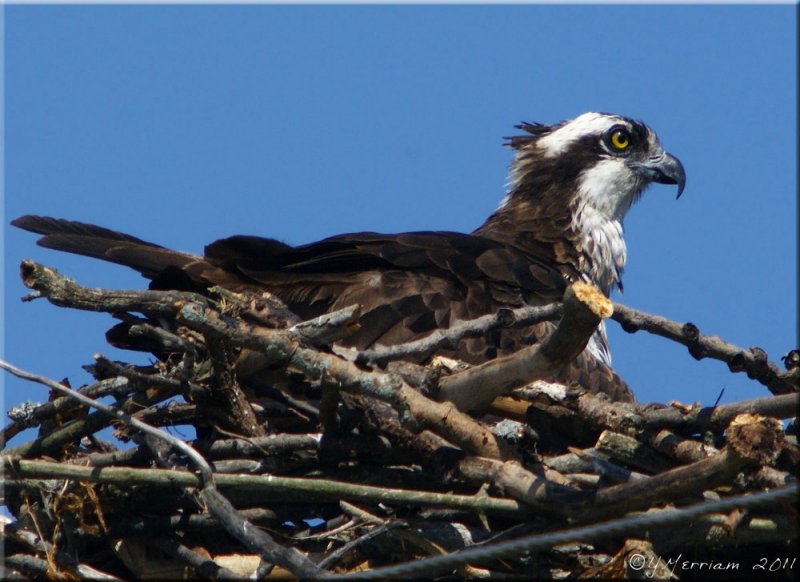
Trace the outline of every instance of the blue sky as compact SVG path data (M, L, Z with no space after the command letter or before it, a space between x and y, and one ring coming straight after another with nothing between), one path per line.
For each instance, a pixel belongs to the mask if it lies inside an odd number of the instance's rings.
M19 261L30 256L90 286L142 288L147 282L124 268L37 248L34 236L6 226L20 214L37 213L101 224L171 247L197 252L214 239L237 233L271 236L296 244L347 231L473 230L491 213L503 195L510 151L501 144L519 121L556 122L593 109L618 113L645 120L686 167L688 182L683 198L675 202L675 187L653 186L625 220L628 257L623 304L687 322L742 346L762 346L774 361L797 344L796 10L794 6L9 6L5 8L5 358L20 367L80 386L91 379L81 368L97 351L113 358L146 360L108 348L103 334L113 321L108 315L71 312L40 301L20 304ZM723 403L765 395L767 390L713 361L695 362L684 348L645 334L628 335L609 323L614 364L642 401L714 402L724 387ZM46 389L5 377L5 409L27 399L46 400Z

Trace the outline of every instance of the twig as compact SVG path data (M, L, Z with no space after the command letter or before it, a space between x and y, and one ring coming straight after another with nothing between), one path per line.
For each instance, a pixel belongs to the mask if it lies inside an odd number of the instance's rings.
M370 414L364 419L370 426L380 430L401 449L412 450L419 461L444 478L446 482L452 479L456 482L466 481L480 488L490 483L501 492L540 512L565 518L569 503L575 504L587 499L586 495L562 484L551 481L530 471L515 461L504 461L475 456L464 456L463 452L453 448L440 436L430 431L414 434L401 425L395 411L382 409L369 402L364 402L364 410Z
M734 545L741 548L747 545L761 545L775 542L787 548L789 542L798 538L797 521L786 512L760 516L750 516L732 531L728 524L730 515L717 513L704 516L673 530L655 531L652 537L654 545L661 554L687 547L687 544L696 547L711 545L715 548ZM655 508L650 512L658 513L671 510Z
M18 522L7 524L2 528L2 537L9 537L22 543L36 551L53 556L58 564L74 571L79 575L85 578L101 580L117 581L121 582L120 578L100 571L93 567L81 563L64 551L58 549L35 533L26 529ZM46 567L49 562L42 560L38 562L31 562L27 563L23 560L20 564L37 568L43 563Z
M23 260L20 266L20 273L23 284L32 289L55 305L83 310L115 313L132 311L155 317L171 316L175 314L176 306L186 302L208 303L207 299L201 295L189 292L152 290L144 291L124 291L87 288L79 285L54 269L42 265L31 260Z
M577 282L567 289L564 298L563 316L555 330L540 344L524 348L515 354L495 359L440 380L438 397L452 402L461 410L474 410L486 407L497 397L515 388L536 380L550 377L582 351L604 317L611 315L611 303L599 290L585 283Z
M782 419L794 417L800 404L800 394L791 394L764 397L725 405L684 410L674 407L664 407L655 409L650 405L619 402L611 402L600 396L586 392L570 392L553 404L532 401L528 410L528 422L537 422L542 418L550 418L558 422L558 429L576 441L585 440L591 432L598 433L606 429L625 434L655 434L663 428L682 435L690 435L710 430L723 431L738 414L749 413ZM575 417L574 425L563 421L564 417Z
M694 409L688 412L683 412L675 408L665 408L643 412L643 429L652 430L658 428L663 428L684 434L691 434L708 430L724 430L737 415L748 413L761 415L781 419L791 418L795 416L800 405L800 394L794 393L775 396L771 396L748 400L719 406Z
M781 490L772 491L718 501L702 503L683 509L656 514L648 514L622 518L613 522L603 522L569 530L530 535L521 538L415 561L336 577L358 580L413 578L423 575L428 577L472 563L512 556L524 551L532 552L575 541L593 541L624 533L644 530L677 523L686 524L689 520L707 513L722 511L738 507L755 507L764 505L790 502L796 498L798 491L797 484Z
M292 326L288 331L299 339L317 346L327 346L356 332L359 327L358 320L361 314L361 309L359 305L352 305L342 309L324 314L316 318L298 323Z
M82 404L76 403L74 399L67 397L60 397L46 403L39 405L27 412L24 419L15 420L23 429L32 427L57 414L63 414L68 411L79 408ZM91 398L97 398L111 394L125 395L131 389L126 378L112 378L103 380L91 385L80 388L76 391ZM13 408L8 415L12 418Z
M318 564L320 568L326 569L330 569L348 553L367 542L374 539L379 536L399 527L408 527L407 523L397 520L377 525L363 535L347 543L327 556Z
M171 537L164 536L154 539L143 538L145 542L153 546L166 553L183 561L194 569L198 575L207 578L225 580L245 580L249 578L239 575L192 550Z
M652 503L662 503L729 483L738 472L748 467L757 467L773 460L779 452L783 439L782 427L778 421L742 414L729 429L729 445L717 455L661 473L646 479L614 486L599 490L593 498L593 505L580 513L582 519L607 516L645 507Z
M363 522L375 525L380 525L386 522L386 520L380 518L368 512L363 509L345 501L341 500L339 503L340 508L348 515L358 519Z
M46 560L32 556L23 554L5 555L4 560L6 565L31 577L35 576L45 580L51 568ZM31 580L27 576L25 580Z
M302 371L308 379L322 381L342 390L367 395L388 402L400 412L405 422L438 432L444 437L474 453L491 458L503 458L511 454L508 448L485 427L457 409L450 403L437 402L427 398L409 386L398 375L361 370L353 363L337 356L301 346L286 332L275 330L262 330L255 334L240 326L223 322L217 313L198 304L186 304L181 309L178 318L188 326L205 334L217 334L235 345L259 351L273 363L283 363Z
M182 380L155 373L150 374L141 372L132 366L122 365L116 362L112 361L100 354L94 354L95 363L92 369L93 374L105 376L118 376L126 378L134 384L141 385L148 387L156 386L181 390L184 386ZM192 390L204 390L201 386L190 381L187 386Z
M35 517L38 537L56 540L81 560L102 567L110 555L104 539L144 537L199 568L207 576L218 576L217 567L206 556L227 553L233 539L213 537L226 532L248 549L249 560L284 564L297 577L316 578L326 574L307 558L337 548L323 539L352 526L336 505L378 527L333 553L320 565L328 567L348 553L347 570L466 547L492 535L497 524L527 523L534 532L597 518L612 519L627 511L651 510L654 504L683 504L700 496L778 487L790 481L800 459L800 451L783 437L783 427L773 419L793 416L800 401L798 393L700 409L617 403L572 388L528 394L511 409L495 406L483 423L463 413L451 402L438 402L426 397L450 382L465 382L469 373L442 376L442 367L394 360L404 356L419 361L466 338L562 311L561 305L500 311L404 345L362 353L327 347L354 329L357 313L352 307L302 324L279 302L251 293L209 289L211 298L175 292L122 292L86 289L31 261L22 266L27 285L56 304L111 313L176 350L151 367L127 367L98 357L92 373L119 385L117 410L148 423L176 421L175 411L156 406L168 395L185 394L184 419L202 430L193 445L205 461L215 458L212 482L184 469L187 460L155 439L116 422L118 439L128 435L156 450L163 469L102 466L141 464L145 449L75 455L99 447L77 448L77 439L118 418L77 408L78 419L45 435L23 452L46 452L63 460L59 463L4 457L6 504L18 518ZM567 313L555 334L490 378L486 393L454 395L457 405L504 391L503 381L531 381L524 368L537 358L550 366L580 348ZM575 576L588 561L622 557L609 543L596 550L576 543L529 563L521 555L482 574L553 575L568 559ZM733 538L780 547L779 521L736 512L695 527L725 545ZM238 423L212 421L230 416L230 406L215 401L210 386L234 387L243 386L237 400L268 420L274 436L245 438ZM625 467L642 466L645 451L666 453L647 468L657 474L648 477L610 462L600 450L610 437L626 451ZM728 362L732 369L749 366L751 376L771 365L756 348ZM694 356L708 356L694 325L681 328ZM322 416L329 431L319 438L319 393L334 397ZM38 415L74 408L69 396L44 405ZM525 430L494 430L497 416L527 423ZM380 536L382 526L406 523L413 529ZM663 544L684 547L691 538L665 537ZM50 551L38 571L57 570ZM284 536L281 546L252 523ZM738 534L759 518L765 522L740 539ZM794 386L800 368L779 378ZM68 486L73 481L99 482L78 488ZM220 474L223 470L277 474ZM207 512L198 514L197 495L205 505ZM312 516L325 525L304 526ZM746 411L773 417L736 416ZM709 541L697 540L706 557ZM365 512L348 506L347 501L365 506ZM450 566L466 572L463 560ZM375 363L387 365L384 369L365 369ZM481 490L465 496L466 486ZM427 566L416 575L431 576Z
M128 328L128 334L133 338L146 338L152 341L155 345L149 347L154 351L161 350L179 352L195 352L196 346L190 341L175 334L153 325L143 323L132 325Z
M519 327L556 319L561 316L561 305L557 303L539 307L529 306L512 309L501 309L494 313L471 320L456 323L450 328L436 330L423 338L406 343L360 351L356 361L360 363L373 363L382 365L390 361L408 358L422 359L442 348L454 349L462 339L469 337L477 337L495 329L505 327Z
M111 521L108 524L107 538L122 538L128 536L134 536L172 534L178 531L185 532L204 532L219 533L219 523L214 516L207 513L200 514L192 513L183 513L179 515L161 515L157 516L144 514ZM273 527L283 519L276 511L257 508L239 510L243 517L252 523ZM92 537L92 534L83 532L80 534ZM103 535L98 531L95 536Z
M295 574L303 576L319 576L323 574L315 565L298 551L292 548L283 548L264 532L254 527L239 515L227 500L216 491L212 471L207 462L191 447L184 442L163 431L150 426L117 409L91 399L68 388L48 378L23 371L1 360L0 367L19 377L45 385L63 394L68 395L83 403L118 419L157 439L164 441L188 457L200 471L200 496L227 531L246 545L262 554L266 559L284 566Z
M671 468L674 464L666 457L646 444L640 442L632 437L608 430L604 430L601 434L595 446L597 451L624 464L636 467L649 473L659 473Z
M594 447L582 450L573 448L570 453L553 457L547 457L542 461L547 466L561 473L595 472L615 483L620 483L648 478L643 474L635 472L600 457Z
M321 434L296 435L292 434L282 434L257 437L237 438L216 441L208 445L196 442L195 447L210 458L250 457L258 455L265 456L307 450L315 451L319 449Z
M514 500L478 495L462 495L371 486L348 482L309 478L295 478L270 475L218 475L214 476L217 486L224 489L233 488L239 491L248 491L252 498L257 492L272 499L301 498L312 499L322 502L338 501L342 499L365 502L408 505L452 507L518 517L525 513L525 508ZM16 459L2 455L2 469L15 478L67 479L103 483L114 483L120 485L148 485L158 487L197 487L201 484L195 474L184 471L157 469L141 469L122 467L90 467L36 460Z
M769 388L775 394L786 394L798 391L799 375L783 371L777 365L769 361L765 353L759 348L744 349L728 342L719 337L702 335L693 323L680 324L663 317L645 313L614 302L614 312L611 318L620 323L623 329L630 333L641 330L658 335L687 346L691 355L698 360L707 357L726 362L732 372L746 372L749 377L758 381Z
M292 334L284 330L255 329L242 323L232 324L207 307L208 301L201 296L189 293L151 291L143 292L118 292L84 288L53 270L31 261L23 261L21 269L25 285L36 290L56 304L88 310L138 311L150 316L176 316L188 326L204 334L227 339L232 345L252 349L261 353L270 364L284 363L299 369L310 379L325 379L341 389L369 395L391 403L400 411L405 422L415 423L420 427L439 431L449 440L479 455L496 458L506 457L511 453L490 431L449 404L432 401L415 391L396 375L362 371L354 364L336 356L300 346Z
M691 463L716 454L719 452L714 446L701 442L686 438L681 437L668 430L661 430L648 438L649 444L655 449L669 456L682 463Z
M79 441L82 437L92 434L108 426L111 421L106 413L100 412L92 412L83 417L70 422L47 435L9 449L5 449L2 453L16 456L27 457L49 453L68 443Z
M234 367L235 354L231 348L226 342L220 341L219 335L206 335L206 344L209 351L214 372L214 390L212 390L212 400L219 402L219 407L224 410L228 428L236 430L246 436L258 437L265 435L265 429L258 421L252 407L246 398L236 378Z

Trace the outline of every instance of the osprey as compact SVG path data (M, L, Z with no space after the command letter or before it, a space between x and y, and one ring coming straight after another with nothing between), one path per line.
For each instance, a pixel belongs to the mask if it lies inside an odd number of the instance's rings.
M588 280L608 295L614 287L622 288L621 276L627 259L622 218L651 182L677 185L679 198L685 185L685 172L679 160L663 150L655 133L643 123L621 116L602 113L587 113L552 126L534 123L517 125L525 133L507 139L514 153L507 193L495 212L472 234L438 231L383 234L368 232L340 235L295 248L273 239L237 235L208 244L202 256L173 251L134 237L92 225L46 217L23 216L11 224L42 235L38 245L106 260L131 267L152 280L151 287L203 290L218 285L234 291L270 291L303 319L357 303L362 306L359 331L341 343L361 349L410 341L457 322L495 312L498 308L559 302L569 282ZM592 392L604 392L619 400L633 400L629 387L612 371L605 334L601 327L582 354L553 380L578 383ZM547 336L555 324L545 322L521 329L499 329L478 338L467 338L446 354L473 364L516 351Z

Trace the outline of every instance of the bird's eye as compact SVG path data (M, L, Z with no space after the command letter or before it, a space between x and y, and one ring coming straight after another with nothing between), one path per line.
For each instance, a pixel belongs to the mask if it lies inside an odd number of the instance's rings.
M629 132L623 128L615 128L610 132L608 140L610 145L613 149L621 152L629 148L631 144L631 137Z

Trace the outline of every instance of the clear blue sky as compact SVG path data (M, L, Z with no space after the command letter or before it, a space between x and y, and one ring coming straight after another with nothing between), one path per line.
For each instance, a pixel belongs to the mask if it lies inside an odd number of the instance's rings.
M520 120L552 123L591 110L620 113L647 121L685 165L689 180L683 198L675 202L675 187L653 186L625 222L629 257L622 303L696 325L743 346L762 346L774 361L797 344L796 8L790 6L530 6L178 6L9 6L5 8L5 219L32 212L96 223L179 249L201 253L204 243L235 233L258 234L300 244L345 231L472 230L495 208L503 194L510 152L500 144ZM19 366L78 386L91 380L81 369L96 351L117 359L133 357L107 347L103 333L114 322L108 315L71 312L40 301L22 304L17 265L29 256L91 286L142 288L147 281L121 267L38 248L33 235L5 227L5 358ZM713 402L725 387L724 403L767 394L766 390L715 361L695 362L684 348L645 334L628 335L609 323L614 364L643 401ZM27 399L46 400L45 388L5 377L5 409Z

